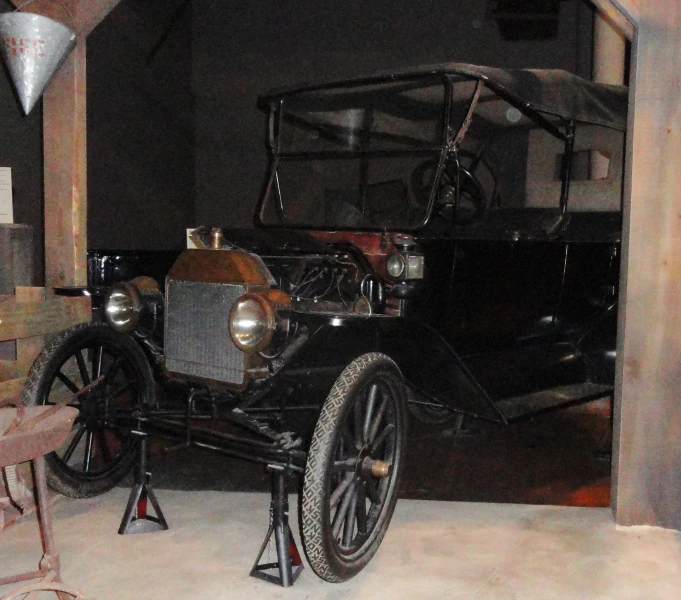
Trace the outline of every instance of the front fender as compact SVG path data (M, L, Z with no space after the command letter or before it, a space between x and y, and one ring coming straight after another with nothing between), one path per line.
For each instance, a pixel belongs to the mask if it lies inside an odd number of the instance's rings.
M353 315L321 316L316 314L303 319L312 333L308 339L288 361L277 375L285 378L304 377L313 374L324 377L329 388L346 365L359 356L368 352L380 352L389 356L396 362L408 384L428 397L436 400L456 411L478 417L504 422L504 418L485 392L466 368L454 349L432 328L421 322L402 317L390 317L379 315Z

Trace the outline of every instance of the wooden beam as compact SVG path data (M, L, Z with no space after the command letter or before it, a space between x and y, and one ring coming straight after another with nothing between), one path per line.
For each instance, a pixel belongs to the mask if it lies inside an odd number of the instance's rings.
M119 4L120 0L35 0L22 8L22 12L29 12L42 15L59 21L69 26L76 31L79 37L85 37ZM27 4L25 0L9 0L17 7Z
M80 40L45 92L43 103L44 176L45 252L45 281L48 290L55 286L86 285L87 220L86 129L86 43Z
M0 303L0 341L28 338L36 336L56 333L73 325L90 320L90 297L62 298L54 297L46 301L38 302L17 302L16 300Z
M71 4L76 6L76 30L80 36L84 37L90 34L93 29L120 3L120 0L88 0L86 3L81 0L72 0Z
M608 0L590 0L596 7L613 25L617 29L629 40L633 40L635 30L634 25L631 19L636 17L639 10L637 4L629 0L630 8L623 13L624 8L620 2L616 4Z

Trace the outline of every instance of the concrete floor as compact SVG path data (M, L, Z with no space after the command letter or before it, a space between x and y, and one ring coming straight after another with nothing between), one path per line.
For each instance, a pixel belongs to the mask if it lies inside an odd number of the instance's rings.
M55 533L61 553L64 581L85 591L89 598L120 600L284 598L288 599L449 598L502 600L603 599L678 599L681 594L681 533L649 528L616 529L609 508L589 508L400 500L392 523L378 555L358 577L344 584L323 583L307 567L293 589L285 590L247 576L267 528L268 495L260 493L158 490L159 501L172 528L166 532L127 536L116 535L129 490L119 488L104 496L87 500L60 499L55 506ZM36 518L26 518L0 533L0 575L35 568L39 552ZM296 518L291 519L297 537Z

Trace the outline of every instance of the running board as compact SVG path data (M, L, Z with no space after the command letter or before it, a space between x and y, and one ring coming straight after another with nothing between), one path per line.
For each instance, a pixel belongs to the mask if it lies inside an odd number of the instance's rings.
M613 391L613 386L591 383L581 383L561 386L547 390L521 396L496 401L495 404L508 421L516 420L525 417L575 404L586 402L611 395Z

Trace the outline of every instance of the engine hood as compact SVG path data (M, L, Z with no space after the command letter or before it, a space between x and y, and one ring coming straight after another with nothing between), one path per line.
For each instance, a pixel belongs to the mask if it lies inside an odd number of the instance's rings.
M223 229L224 241L234 245L239 249L256 254L274 256L296 254L332 254L334 250L332 246L315 238L308 232L299 230L281 229Z

